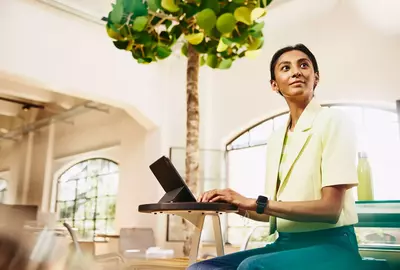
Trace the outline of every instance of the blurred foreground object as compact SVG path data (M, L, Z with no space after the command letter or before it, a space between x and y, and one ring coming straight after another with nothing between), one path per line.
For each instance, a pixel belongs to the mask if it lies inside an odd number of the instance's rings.
M64 233L54 225L48 226L37 221L35 217L19 209L9 205L0 204L0 270L75 270L88 269L93 270L100 269L105 270L106 268L101 267L94 262L92 256L81 256L74 250L68 248L72 242L64 228Z

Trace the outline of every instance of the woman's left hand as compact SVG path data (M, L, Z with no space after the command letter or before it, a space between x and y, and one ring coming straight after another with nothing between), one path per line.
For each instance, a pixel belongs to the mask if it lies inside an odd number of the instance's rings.
M212 202L223 201L237 206L242 209L247 210L255 210L256 208L256 201L255 199L247 198L233 190L228 188L229 189L216 189L208 191L204 193L199 197L198 201L201 202Z

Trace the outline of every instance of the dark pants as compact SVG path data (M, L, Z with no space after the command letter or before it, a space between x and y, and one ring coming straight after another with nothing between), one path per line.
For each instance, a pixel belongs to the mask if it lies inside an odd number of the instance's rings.
M230 254L214 258L193 264L187 269L192 270L262 270L260 269L272 270L354 270L358 269L361 264L361 258L358 251L358 246L355 233L353 226L345 226L332 229L312 232L296 233L279 233L279 237L275 242L264 247Z

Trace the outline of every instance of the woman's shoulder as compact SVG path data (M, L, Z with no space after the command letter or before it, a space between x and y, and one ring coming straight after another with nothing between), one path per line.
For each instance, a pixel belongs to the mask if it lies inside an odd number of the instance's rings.
M354 125L354 123L350 115L344 111L336 108L323 108L316 119L316 125L321 124L325 126L327 125L332 127L341 126L350 126Z

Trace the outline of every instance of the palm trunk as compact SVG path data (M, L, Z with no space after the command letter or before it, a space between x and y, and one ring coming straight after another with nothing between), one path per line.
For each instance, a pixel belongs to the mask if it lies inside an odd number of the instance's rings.
M187 56L188 60L187 61L187 111L186 134L186 166L185 179L189 189L197 196L197 187L199 176L199 96L198 91L199 61L199 55L189 43ZM193 233L194 227L189 223L183 219L185 231L185 240L183 248L183 252L185 256L189 255L191 247L191 237Z

